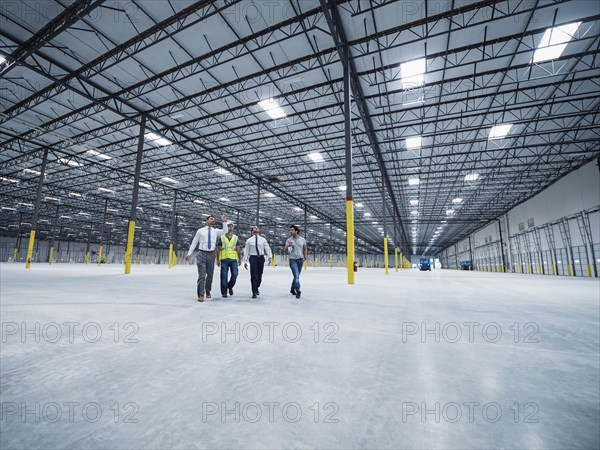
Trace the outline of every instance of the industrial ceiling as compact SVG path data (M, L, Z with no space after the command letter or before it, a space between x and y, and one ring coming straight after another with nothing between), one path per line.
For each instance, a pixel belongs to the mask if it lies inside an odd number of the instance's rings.
M239 222L242 236L256 220L257 206L263 231L277 243L288 235L287 224L307 225L308 242L321 249L345 250L345 211L344 68L348 70L352 95L353 194L358 252L381 249L384 231L403 252L434 255L599 155L599 94L600 1L571 1L239 0L203 1L26 1L0 4L0 233L6 237L28 232L43 153L49 151L37 235L86 240L90 229L97 240L106 206L111 241L125 243L141 120L146 117L138 217L140 244L163 246L169 241L175 195L181 246L186 247L203 216L225 212Z

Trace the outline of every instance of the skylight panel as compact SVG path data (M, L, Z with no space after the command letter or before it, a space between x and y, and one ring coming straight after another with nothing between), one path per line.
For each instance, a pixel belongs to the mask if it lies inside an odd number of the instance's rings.
M401 68L402 88L406 90L407 89L412 89L424 85L424 74L426 70L426 60L423 58L403 63L401 64Z
M407 149L414 149L421 148L422 142L422 137L420 136L412 136L414 137L410 137L405 140L405 144Z
M321 153L319 152L312 152L307 155L307 157L316 163L319 163L324 161L324 159Z
M59 158L58 161L59 162L65 165L68 165L72 167L80 167L81 165L75 161L65 158Z
M99 159L104 160L108 160L112 159L111 157L105 154L99 152L95 150L88 150L86 153Z
M274 99L271 98L267 100L264 100L258 103L272 119L277 119L281 118L286 117L286 113L283 110Z
M499 139L505 138L508 134L509 133L512 126L512 124L502 124L500 125L496 125L491 128L488 138L488 140Z
M160 146L165 146L172 145L171 141L155 133L151 132L145 134L145 139Z
M537 63L551 60L559 58L566 48L567 44L571 41L581 22L573 23L547 29L544 34L540 43L533 56L532 63Z

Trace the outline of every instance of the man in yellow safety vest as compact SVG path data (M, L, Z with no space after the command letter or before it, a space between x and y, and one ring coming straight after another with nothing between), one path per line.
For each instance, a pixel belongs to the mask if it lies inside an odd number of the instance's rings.
M233 288L236 282L238 274L238 265L241 264L241 251L238 236L233 233L234 224L230 221L227 225L228 230L226 234L220 236L218 244L219 250L217 253L216 263L220 268L220 284L222 297L227 299L228 295L233 295ZM231 276L228 281L228 272L231 271Z

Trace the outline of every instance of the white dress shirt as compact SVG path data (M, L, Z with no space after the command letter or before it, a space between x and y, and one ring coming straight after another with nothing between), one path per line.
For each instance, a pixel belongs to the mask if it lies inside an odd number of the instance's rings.
M231 222L229 221L223 223L223 229L217 229L213 227L210 228L210 238L211 244L209 250L208 244L209 228L208 226L198 229L191 244L187 255L190 256L196 249L204 251L212 251L217 249L217 240L219 236L227 232L227 224Z
M249 238L248 238L245 244L243 260L245 264L249 261L249 257L252 256L263 255L270 259L272 258L272 252L269 245L267 241L264 237L257 235L253 235ZM258 244L258 252L257 249L257 242Z

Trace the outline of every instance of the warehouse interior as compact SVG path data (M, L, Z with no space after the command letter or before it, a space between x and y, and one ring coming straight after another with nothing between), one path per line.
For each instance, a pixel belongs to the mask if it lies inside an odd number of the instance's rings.
M0 448L600 448L600 115L600 4L590 0L155 0L6 0L0 4L0 398ZM258 300L251 297L249 273L241 267L234 296L196 302L196 260L185 261L193 237L209 215L227 215L242 243L257 224L273 250ZM283 249L292 225L298 225L309 249L302 273L303 298L290 297L290 258Z

